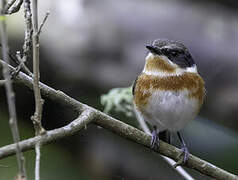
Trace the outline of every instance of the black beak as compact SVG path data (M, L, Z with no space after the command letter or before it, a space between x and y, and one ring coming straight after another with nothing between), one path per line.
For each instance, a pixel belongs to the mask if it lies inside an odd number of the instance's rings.
M161 50L155 46L151 45L147 45L146 47L150 52L155 54L160 55L162 54Z

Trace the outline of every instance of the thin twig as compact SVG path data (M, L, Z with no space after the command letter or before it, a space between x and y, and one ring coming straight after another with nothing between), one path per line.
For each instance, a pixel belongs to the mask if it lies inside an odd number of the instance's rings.
M32 21L31 19L32 15L30 5L30 0L24 0L24 15L26 27L25 30L25 36L24 40L22 58L20 51L18 51L16 52L16 56L17 58L9 53L9 57L16 63L18 64L18 68L17 66L16 70L13 75L17 74L21 70L22 70L30 76L33 77L33 75L26 65L25 64L25 63L28 59L29 54L31 49L32 39L32 31L33 33L32 26ZM10 2L11 3L10 1L8 6L6 6L6 7L10 6Z
M10 53L8 53L8 55L10 59L11 60L18 65L16 72L17 74L18 72L18 71L22 70L28 75L32 77L33 77L32 73L31 72L27 67L24 62L25 62L21 56L19 51L16 52L16 57ZM0 43L0 47L2 47L1 45Z
M65 94L61 91L58 91L40 82L40 87L43 95L48 98L54 101L62 104L68 106L72 110L79 113L82 112L89 111L94 114L92 118L95 124L107 129L119 135L139 144L141 144L149 148L150 144L151 136L135 128L113 118L101 112L78 101L72 98ZM216 179L224 180L238 180L237 176L226 171L191 154L190 153L187 163L184 165L189 168ZM52 142L58 139L71 135L75 133L87 124L81 124L80 128L69 128L71 127L75 127L77 123L73 120L73 126L71 123L65 127L57 129L50 131L48 131L46 135L41 136L37 136L20 142L19 144L23 151L29 150L34 148L36 143L41 139L41 145L47 144ZM178 162L181 150L162 141L160 141L160 147L156 149L153 149L153 151L157 152ZM33 79L25 74L21 72L17 76L13 77L16 82L23 84L33 90ZM15 154L15 145L11 144L0 148L0 159ZM8 64L9 69L12 71L15 69ZM0 65L5 65L7 64L0 60ZM77 122L79 122L83 118L79 118ZM90 122L92 119L85 118ZM84 117L84 121L86 121Z
M34 77L33 75L34 83L34 88L35 106L35 112L32 118L34 124L35 130L36 135L43 134L45 131L41 124L42 114L43 102L43 98L42 100L39 86L40 73L39 70L39 46L38 25L38 15L37 0L33 0L32 3L32 10L33 34L32 38L33 46L33 71Z
M35 146L36 157L35 164L35 180L40 180L40 154L41 156L40 149L40 141L38 141Z
M18 68L17 66L16 73L17 73L22 69L26 74L32 77L33 77L33 75L26 65L25 64L23 58L22 59L19 51L17 51L16 54L17 59L18 63Z
M47 12L46 13L46 14L41 24L40 25L37 35L39 36L46 21L50 13L49 11Z
M33 33L32 37L33 57L33 77L34 81L33 88L35 100L35 112L33 117L32 118L35 130L35 134L37 135L41 135L45 133L46 132L42 126L41 122L42 116L43 105L44 101L41 97L40 87L39 84L40 78L39 61L40 63L39 56L39 46L40 48L39 40L39 36L38 31L39 33L38 26L38 0L33 0L32 3L32 17ZM40 142L38 142L35 147L36 156L35 165L35 180L40 180Z
M18 132L17 118L15 102L15 95L13 90L12 83L9 70L8 69L7 65L6 65L4 66L3 67L3 76L6 81L5 83L5 87L7 98L9 113L9 123L15 144L15 150L17 155L17 159L19 171L18 173L20 177L25 179L26 177L25 167L24 162L24 158L18 143L20 141L19 130ZM7 62L5 63L9 64L9 59L8 55L9 53L8 40L6 30L6 21L5 23L6 18L5 17L3 13L2 15L3 9L1 9L1 17L2 17L0 21L1 29L1 37L2 51L3 59ZM1 7L5 7L5 0L1 0Z
M19 143L20 146L23 151L27 151L35 148L36 144L40 142L41 142L41 146L44 145L48 144L65 137L70 136L78 132L79 130L84 129L85 125L89 124L93 119L95 117L95 113L91 109L87 109L81 113L78 118L73 121L67 125L63 127L48 131L43 135L35 136L35 137L24 140ZM0 148L0 159L2 159L15 154L15 144L11 144Z
M33 31L32 26L32 15L31 11L30 0L24 0L24 12L25 24L26 28L25 29L25 35L23 47L23 53L22 60L24 63L28 60L28 56L31 48L32 42L32 35Z
M23 0L19 0L17 3L16 0L11 0L5 7L5 14L11 14L15 13L19 11L21 6L23 2Z
M8 9L17 1L15 0L11 0L4 6L4 10L5 12L9 10Z

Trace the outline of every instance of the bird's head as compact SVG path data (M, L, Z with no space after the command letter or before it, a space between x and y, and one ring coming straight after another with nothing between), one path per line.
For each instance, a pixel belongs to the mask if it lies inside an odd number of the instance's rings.
M179 75L185 72L190 72L197 73L197 70L196 65L191 55L186 47L181 43L177 41L163 39L159 39L154 41L151 45L146 46L146 47L149 51L148 56L147 54L145 66L143 72L153 75Z

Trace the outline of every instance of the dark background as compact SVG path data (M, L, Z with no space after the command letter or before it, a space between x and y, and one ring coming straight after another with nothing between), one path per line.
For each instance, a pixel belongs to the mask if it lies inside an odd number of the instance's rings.
M133 81L143 68L146 51L145 46L158 38L167 38L181 41L189 48L198 67L199 72L206 82L207 95L199 117L185 128L183 132L191 153L233 173L238 174L237 164L238 132L238 50L238 2L221 0L199 1L171 0L122 0L118 1L108 0L62 0L48 1L40 1L39 12L39 19L42 20L47 10L51 13L44 27L41 36L41 81L50 86L63 91L75 99L99 109L104 110L100 103L100 96L106 93L112 88L130 86ZM161 159L158 155L143 147L132 143L108 131L97 127L93 125L89 125L86 130L42 148L41 169L41 175L42 179L137 179L183 179ZM21 139L33 136L34 132L30 117L34 112L34 101L32 92L22 85L15 85L18 122L20 129ZM77 116L72 111L52 101L46 99L43 114L43 126L48 130L63 126L73 120ZM22 48L24 37L24 28L23 13L21 12L8 18L8 30L10 50L13 54ZM13 142L8 123L7 105L6 105L4 88L0 87L0 145L2 146ZM10 166L6 168L0 167L0 179L11 179L17 174L17 166L15 156L0 161L0 164ZM26 165L29 179L33 179L34 173L34 151L24 153L26 160ZM137 126L135 119L129 119L122 114L114 114L112 115L127 123ZM197 179L210 179L191 170L187 170ZM27 67L32 67L30 58ZM176 136L172 143L177 144Z

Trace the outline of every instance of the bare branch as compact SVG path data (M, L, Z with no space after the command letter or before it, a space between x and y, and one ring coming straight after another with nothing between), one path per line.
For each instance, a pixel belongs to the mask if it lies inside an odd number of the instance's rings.
M21 6L23 2L23 0L19 0L17 3L16 0L12 0L8 2L6 6L4 6L5 8L5 13L7 14L11 14L15 13L19 11Z
M32 138L25 140L21 141L19 144L22 150L25 151L29 150L34 149L37 143L41 142L41 145L45 145L53 142L60 139L74 134L78 132L79 130L84 129L85 125L89 124L93 119L94 117L94 111L87 109L76 119L67 125L63 127L49 131L43 135L36 136ZM2 159L4 158L15 154L15 144L11 144L0 148L0 159Z
M39 84L40 75L39 66L39 46L38 25L38 10L37 0L33 0L32 3L33 25L33 37L32 35L33 43L33 71L34 77L33 75L34 84L33 88L34 92L35 102L35 112L32 118L35 129L35 131L36 135L43 134L45 131L42 126L41 121L42 116L43 100L41 97L40 89Z
M15 0L11 0L5 5L4 10L7 11L8 11L8 9L17 1Z
M140 144L150 148L151 136L135 128L123 123L96 110L94 111L97 111L96 116L99 115L100 118L95 118L93 122L99 126L100 126L109 130L121 136ZM196 170L201 173L209 176L219 180L238 180L237 176L217 167L216 166L205 161L191 154L190 153L189 158L187 164L184 165L187 167ZM155 149L154 151L159 153L162 155L170 158L177 162L181 153L181 150L177 148L162 141L159 141L160 145L159 148Z
M18 68L17 66L16 73L17 73L22 69L25 73L31 77L33 77L33 75L26 65L25 66L25 61L24 61L22 57L21 59L20 51L17 51L16 54L17 59L18 63ZM27 57L26 55L25 57Z
M36 155L35 168L35 180L40 180L40 154L41 156L40 149L40 141L36 143L35 148Z
M6 92L8 105L9 115L9 123L14 142L16 143L15 145L15 149L17 156L17 160L18 164L19 172L18 171L20 177L25 179L26 175L24 163L24 158L18 143L20 141L19 130L18 132L17 118L15 102L15 96L12 85L11 77L7 65L3 65L3 76L5 80L5 84L4 82ZM1 37L2 51L3 59L7 62L5 63L9 64L9 59L8 55L9 53L8 40L6 30L6 25L5 18L4 14L1 14L0 27L1 25ZM1 0L1 7L5 7L5 0ZM3 12L3 9L0 9L1 13Z
M37 35L39 36L46 21L50 13L48 12L46 12L46 14L41 24L40 25Z
M38 0L33 0L32 3L32 15L33 34L32 38L33 56L33 88L35 100L35 110L34 114L31 119L33 120L33 122L35 130L35 134L37 135L41 135L47 132L45 130L42 126L41 121L42 117L43 105L44 101L41 97L40 87L39 83L40 79L40 70L39 66L40 62L39 55L39 50L40 46L39 41L38 19ZM36 156L35 165L35 180L40 180L40 142L37 142L36 146L35 147Z
M27 61L29 52L31 48L32 40L32 35L33 31L32 26L32 15L31 11L30 0L24 0L24 15L26 28L25 31L25 37L23 47L23 56L22 58L23 62Z
M32 31L33 33L32 26L32 22L31 17L32 17L30 5L30 0L24 0L24 15L26 27L25 30L25 37L23 47L23 54L22 58L21 55L20 51L17 51L16 53L16 57L9 53L9 57L19 66L16 69L16 70L13 75L14 75L18 74L20 70L22 70L27 74L32 77L34 76L25 64L26 60L27 61L29 53L31 48L32 40ZM16 1L10 1L6 7L11 6L11 3L13 3Z
M133 127L111 117L95 109L84 104L79 102L60 91L58 91L40 82L40 87L43 95L48 98L52 100L60 103L67 106L71 109L79 113L83 111L82 115L83 114L88 111L93 114L93 117L89 116L83 118L79 117L78 120L79 121L83 120L89 122L93 120L92 122L115 133L132 141L147 147L149 148L150 144L151 136ZM226 171L195 156L190 154L186 165L185 166L192 169L216 179L224 180L238 180L237 176ZM80 128L69 128L76 126L77 123L73 120L74 126L70 124L62 128L57 129L50 131L48 131L46 135L41 136L37 136L20 142L19 144L23 151L29 150L34 148L36 143L41 140L42 145L49 143L56 140L75 133L87 124L82 125L81 123ZM159 153L174 160L174 161L178 161L181 153L180 149L177 148L162 141L161 140L159 148L152 150ZM14 78L15 81L25 85L31 89L33 88L33 79L21 72L16 76ZM15 154L15 145L13 144L0 148L0 159ZM8 64L9 69L12 71L15 69ZM5 65L7 64L0 60L0 65Z

